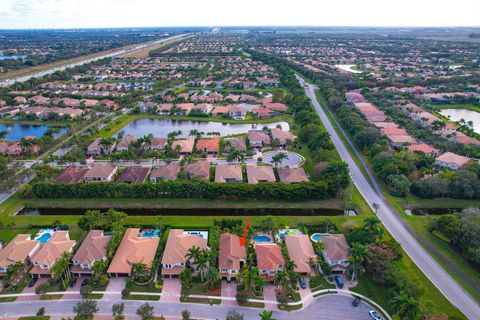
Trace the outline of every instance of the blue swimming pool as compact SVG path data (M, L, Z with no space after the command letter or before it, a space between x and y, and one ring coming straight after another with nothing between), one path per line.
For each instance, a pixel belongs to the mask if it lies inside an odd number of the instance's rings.
M38 239L40 243L44 243L49 242L47 241L51 238L51 234L49 233L43 233Z
M326 236L331 234L325 233L315 233L311 236L311 240L317 242L322 236Z
M143 233L143 237L157 237L159 236L160 230L156 229L155 230L151 229L147 230L146 229Z
M272 242L272 239L270 237L263 235L261 236L253 236L254 243L255 242Z

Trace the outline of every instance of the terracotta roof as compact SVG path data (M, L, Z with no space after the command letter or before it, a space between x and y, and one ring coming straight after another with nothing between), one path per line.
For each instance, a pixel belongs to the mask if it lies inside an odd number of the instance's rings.
M77 260L81 263L87 263L91 264L97 259L103 259L106 255L107 250L106 249L107 244L111 240L111 236L106 236L103 234L103 230L91 230L86 237L77 251L73 257L73 260Z
M12 264L18 261L24 262L29 255L34 253L34 250L38 249L40 244L38 240L31 240L31 236L28 234L17 234L15 238L8 243L4 248L0 250L0 266L7 267Z
M35 261L41 264L53 265L61 256L63 252L68 252L72 250L74 245L75 245L75 241L69 239L69 235L68 231L56 231L46 243L42 245L39 251L32 257L32 261Z
M195 177L199 177L205 180L208 180L210 171L210 163L207 161L196 161L198 162L190 163L185 165L185 172L191 177L189 178Z
M219 268L233 269L240 270L240 260L246 260L246 250L245 246L240 246L240 239L238 236L228 233L223 233L220 237L219 262Z
M227 141L229 142L231 147L236 149L239 150L243 151L247 149L246 144L245 138L243 137L239 137L235 138L228 138L224 139L225 144Z
M407 131L405 129L399 128L382 128L381 130L383 134L388 135L408 135Z
M433 154L438 153L438 149L432 147L426 144L416 144L414 145L410 145L406 148L411 151L421 151L427 154Z
M281 264L284 265L285 263L284 257L283 257L280 246L275 244L263 244L255 243L255 249L256 251L258 268L261 270L280 270L277 265Z
M447 163L451 163L461 167L464 165L469 163L472 159L450 152L446 152L435 159L437 161L439 161Z
M408 135L387 135L387 138L393 143L416 143L416 141L414 138L407 134Z
M289 258L295 262L296 266L294 271L304 273L311 273L311 268L309 262L310 258L316 258L310 239L308 235L300 234L302 235L285 235L285 242L288 252Z
M175 180L180 170L180 166L178 162L171 162L173 163L166 164L152 170L152 172L150 176L151 179L155 179L159 178L167 180Z
M326 254L329 260L344 260L348 258L349 246L344 235L342 234L334 234L330 235L326 235L319 238L324 244Z
M55 182L58 183L76 183L83 182L84 177L86 173L89 169L87 168L78 167L74 166L71 166L66 169L56 178Z
M139 183L143 183L146 179L150 171L150 167L127 167L120 175L117 180L117 182L124 182Z
M277 170L279 177L280 181L286 183L291 183L308 182L309 180L308 176L305 171L302 167L297 168L293 168L279 167Z
M91 177L102 177L106 178L112 174L117 168L116 165L110 164L95 164L85 173L84 178Z
M213 138L203 139L199 139L197 142L197 150L209 152L218 152L219 150L220 139L219 137L215 137Z
M151 267L161 238L155 237L139 237L140 229L138 228L128 228L125 233L108 269L107 273L120 273L131 274L133 264L138 263L143 263L149 268Z
M271 130L272 138L275 139L279 139L280 141L284 140L288 140L293 141L297 138L295 135L288 131L282 131L281 129L277 128L272 128Z
M186 257L188 250L194 246L203 249L207 249L207 243L206 239L204 239L197 235L184 234L184 230L180 229L171 229L169 234L163 255L162 260L162 264L173 264L180 263L186 261Z
M188 139L175 140L172 144L172 149L175 150L176 146L179 145L181 149L180 148L180 152L187 153L192 153L195 141L195 138L186 138Z
M267 144L271 143L270 142L270 136L263 131L259 130L250 130L248 133L248 139L252 141L261 141Z
M272 167L268 166L247 165L246 172L247 170L247 179L249 184L256 184L260 182L276 182L275 174L274 173Z
M232 180L232 179L236 180L241 181L243 180L242 169L241 165L233 164L224 164L222 165L218 165L216 166L215 177L215 182L227 182L227 180Z

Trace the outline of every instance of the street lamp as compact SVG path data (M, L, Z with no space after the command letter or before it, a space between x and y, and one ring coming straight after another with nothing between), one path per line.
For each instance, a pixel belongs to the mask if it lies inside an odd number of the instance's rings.
M377 215L377 212L380 207L380 204L379 204L375 202L372 204L372 205L375 210L375 214Z

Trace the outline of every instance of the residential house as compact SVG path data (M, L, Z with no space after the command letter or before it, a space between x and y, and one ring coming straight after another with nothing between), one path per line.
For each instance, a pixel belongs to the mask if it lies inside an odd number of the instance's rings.
M0 247L0 277L2 277L7 273L9 266L21 261L25 266L30 265L32 256L37 252L40 247L40 242L37 240L32 240L30 234L19 234L12 240L3 248Z
M152 150L156 152L161 151L165 149L165 147L168 143L166 138L153 137L150 142L151 143L146 143L144 146L144 148L148 150Z
M195 162L186 164L184 169L186 174L189 179L196 178L201 178L199 179L204 180L208 181L210 172L210 163L207 161L197 161Z
M215 175L215 182L220 183L227 183L242 182L243 180L242 168L241 165L237 164L222 164L216 166Z
M423 144L416 144L407 146L408 151L420 151L425 153L426 154L431 154L435 155L438 154L439 150L430 146L431 145Z
M116 146L116 151L120 151L119 152L123 151L127 151L132 143L137 140L136 139L134 136L127 134L129 135L125 135Z
M308 235L302 234L296 235L286 235L284 239L287 249L289 258L295 263L294 271L300 273L304 275L308 275L312 273L312 270L310 262L311 258L316 263L316 256L314 252L312 244Z
M231 109L227 106L217 106L213 109L212 114L214 116L220 116L227 115L229 113L229 109Z
M276 244L270 243L255 243L255 248L257 259L257 265L259 270L259 274L264 277L269 281L273 281L276 273L284 268L285 262L280 246Z
M288 131L284 131L278 128L271 128L271 133L273 141L278 143L278 147L279 146L285 147L288 143L294 142L297 137L295 135Z
M295 183L308 182L309 180L308 176L305 171L302 167L295 168L279 167L277 170L278 175L281 182L286 183L292 184Z
M118 170L118 166L111 164L95 164L85 173L84 177L84 181L88 183L89 182L109 182L113 181L113 179Z
M349 264L348 260L349 254L349 246L344 235L342 234L333 234L329 235L322 235L320 238L324 245L324 249L322 250L322 254L326 263L328 263L333 274L343 274L348 266Z
M72 253L76 242L74 240L70 240L68 231L55 231L52 235L48 242L44 243L39 250L35 253L31 259L33 264L33 268L30 271L31 276L35 278L48 277L53 277L52 268L57 261L61 258L63 253Z
M199 139L197 142L196 148L198 152L204 152L208 154L212 154L214 155L218 153L219 151L220 139L219 137L215 137L213 138Z
M105 235L103 230L90 230L72 259L73 265L70 270L73 276L81 277L82 276L91 276L94 272L92 268L95 262L99 260L107 260L107 251L106 247L112 237Z
M172 150L177 150L177 146L178 146L179 152L181 155L188 155L192 154L195 142L195 138L191 137L193 138L190 138L178 140L173 141L172 146Z
M192 263L187 257L189 249L196 247L203 250L207 249L207 240L196 234L189 234L180 229L171 229L169 233L167 241L161 262L162 266L161 273L164 278L177 278L181 272L183 270Z
M88 172L89 168L84 167L70 166L67 168L56 178L55 182L58 183L77 183L84 182L84 177L87 172Z
M127 183L144 183L147 178L150 172L150 167L127 167L123 172L122 171L116 181L118 182Z
M237 120L245 120L246 115L248 110L242 107L238 106L231 106L228 112L230 118Z
M251 146L255 148L260 149L266 146L271 144L271 140L269 135L265 132L261 130L251 130L249 131L248 132L248 137L250 145Z
M158 168L154 168L150 176L150 181L155 183L164 180L175 180L180 170L180 166L178 162L174 162L159 166Z
M219 261L219 270L221 279L230 281L236 278L237 273L239 273L242 267L246 260L246 250L245 246L240 245L240 238L234 234L228 233L224 233L220 235Z
M443 167L447 167L453 169L453 170L457 170L461 168L470 164L472 160L471 158L465 157L451 152L447 152L435 158L435 163Z
M246 151L247 149L246 141L244 137L237 137L235 138L225 138L224 141L224 150L225 152L229 152L233 149L235 149L241 151Z
M247 180L249 184L255 184L263 182L276 182L276 180L274 172L272 167L270 166L247 165L246 169L247 175Z
M146 265L147 268L151 268L161 239L157 237L144 237L140 235L140 228L128 228L125 233L108 269L107 272L110 277L124 277L131 276L133 267L134 264L139 263Z

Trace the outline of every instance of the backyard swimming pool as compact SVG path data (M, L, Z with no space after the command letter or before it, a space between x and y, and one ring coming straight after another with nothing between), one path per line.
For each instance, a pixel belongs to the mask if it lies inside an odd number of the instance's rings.
M325 233L315 233L313 234L312 234L310 238L311 238L311 240L316 242L323 236L327 236L331 234Z
M204 239L208 239L208 231L201 231L193 230L191 231L185 231L184 234L197 235L200 237Z
M147 229L142 232L142 237L159 237L160 231L159 229Z
M260 235L256 236L253 236L253 241L256 242L272 242L272 239L269 237L265 235Z
M54 230L52 229L43 229L39 231L34 239L34 240L38 240L41 244L48 242L48 241L52 236L54 232Z

